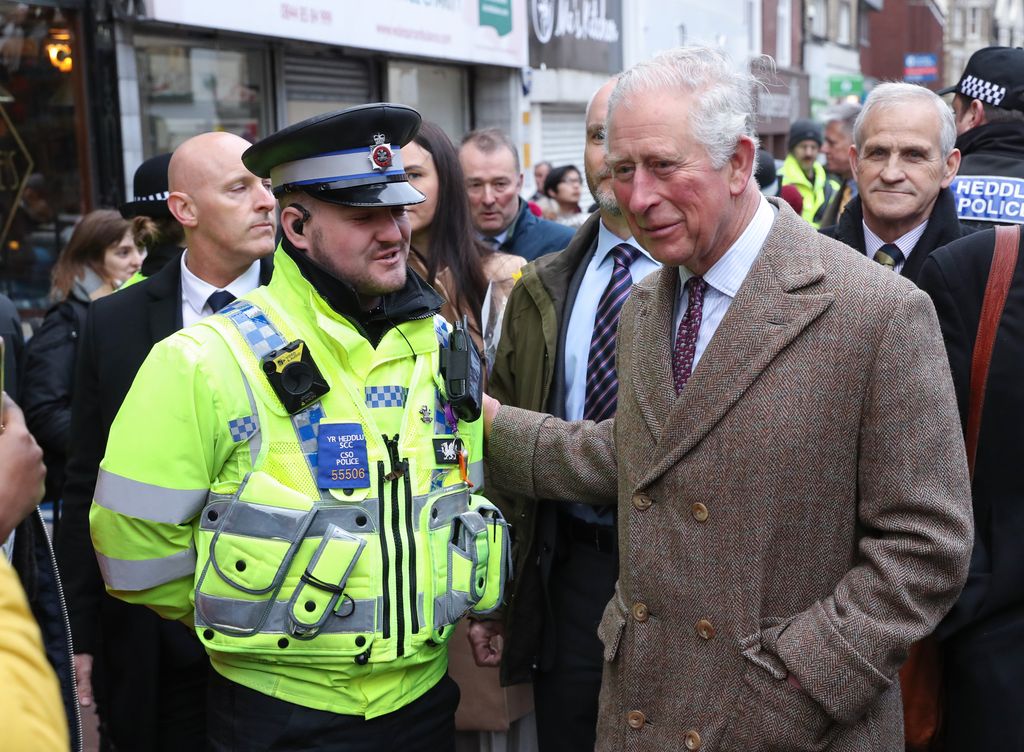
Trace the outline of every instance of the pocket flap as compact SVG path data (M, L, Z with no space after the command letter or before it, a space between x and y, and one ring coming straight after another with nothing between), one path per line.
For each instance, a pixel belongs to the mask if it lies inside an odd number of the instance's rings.
M289 610L293 628L293 635L300 638L314 636L330 614L343 607L341 602L345 585L366 543L365 539L354 535L333 524L328 526L324 536L304 572L290 600Z
M616 586L616 592L605 608L601 621L598 626L597 634L604 647L603 657L606 662L614 661L618 652L621 640L627 621L624 607Z

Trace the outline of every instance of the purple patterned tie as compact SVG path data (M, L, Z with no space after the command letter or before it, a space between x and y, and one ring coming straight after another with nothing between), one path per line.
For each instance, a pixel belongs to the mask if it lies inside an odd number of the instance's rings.
M618 384L614 361L616 335L621 309L632 288L632 280L629 268L641 252L631 245L624 243L614 247L611 252L614 263L611 278L599 302L596 314L588 362L583 418L600 421L615 415Z
M704 297L708 284L700 277L692 277L685 282L688 293L688 303L677 332L672 362L675 387L677 394L683 390L693 370L697 339L702 319Z

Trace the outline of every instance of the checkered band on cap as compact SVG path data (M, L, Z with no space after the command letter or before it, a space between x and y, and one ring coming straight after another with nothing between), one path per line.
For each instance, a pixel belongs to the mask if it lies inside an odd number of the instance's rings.
M958 86L958 91L965 96L972 99L976 99L994 106L1000 106L1006 95L1006 87L998 85L972 75L965 75Z

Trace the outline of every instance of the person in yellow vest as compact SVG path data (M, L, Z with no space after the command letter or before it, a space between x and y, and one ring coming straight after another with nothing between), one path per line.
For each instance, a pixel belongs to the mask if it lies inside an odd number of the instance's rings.
M510 563L506 524L496 507L483 498L480 366L466 331L437 315L443 300L406 266L411 232L406 206L424 200L409 184L400 153L421 125L418 112L402 105L373 104L317 116L275 133L247 150L242 160L252 173L270 180L280 204L282 233L272 282L156 345L141 369L111 430L89 520L98 558L109 592L193 625L213 665L208 710L209 742L213 750L453 750L457 688L447 676L447 638L465 613L485 614L500 606Z
M791 124L788 140L788 153L783 165L780 176L780 186L795 185L803 200L801 217L816 228L820 225L816 219L820 208L828 202L838 186L838 182L830 181L822 164L817 160L822 143L822 130L818 123L805 119L798 119Z

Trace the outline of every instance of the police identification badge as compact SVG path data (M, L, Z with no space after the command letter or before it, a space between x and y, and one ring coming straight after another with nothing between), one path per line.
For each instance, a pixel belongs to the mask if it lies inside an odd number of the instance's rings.
M355 423L327 424L322 422L319 427L318 444L318 488L365 488L371 485L369 471L366 441L362 425Z
M393 159L393 153L390 144L386 143L386 135L378 133L373 136L375 144L375 146L371 147L370 158L372 169L376 171L383 171L392 165Z
M458 464L460 455L463 450L463 445L462 440L456 437L450 438L439 438L433 439L433 445L435 456L435 462L439 465L454 465Z

